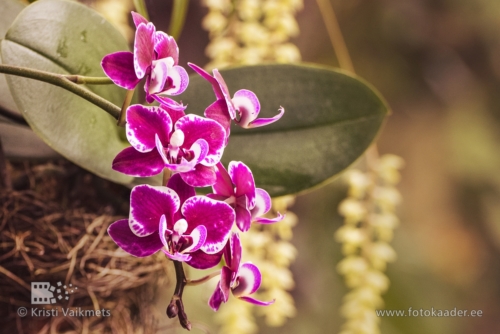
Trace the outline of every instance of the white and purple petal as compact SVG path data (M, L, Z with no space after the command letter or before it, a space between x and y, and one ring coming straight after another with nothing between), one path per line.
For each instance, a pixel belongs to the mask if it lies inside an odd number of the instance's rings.
M254 293L260 287L261 281L261 275L260 271L257 266L249 262L246 262L239 268L237 276L238 284L236 287L232 288L233 295L237 297L243 296L247 296Z
M128 51L124 51L122 52L118 52L106 55L101 62L101 66L105 74L117 85L123 88L128 89L134 89L141 80L136 76L134 68L134 54Z
M250 123L247 127L248 128L254 128L268 125L277 121L282 117L285 111L283 107L280 107L280 113L277 115L271 118L263 118L257 119Z
M196 226L203 225L207 228L207 238L201 250L208 254L213 254L222 250L227 243L234 220L234 210L228 204L211 199L205 196L195 196L186 200L181 209L182 214L188 223L188 232L191 232Z
M172 122L168 113L164 110L158 107L148 107L140 105L132 105L127 109L126 118L126 136L131 145L137 150L141 152L148 152L152 150L156 147L156 142L155 138L157 135L162 143L168 143L169 138L169 134L172 129Z
M149 79L148 94L155 94L159 93L164 90L165 85L170 71L173 65L173 59L170 57L162 59L152 61L151 67L151 71Z
M183 67L177 65L168 69L168 78L167 83L163 89L159 94L166 95L178 95L184 92L189 84L189 77L186 71Z
M115 222L108 227L108 233L115 243L126 252L137 257L144 257L152 255L161 249L163 245L157 234L152 234L145 237L139 237L132 232L129 225L128 219L124 219Z
M162 172L164 168L164 164L163 160L156 150L144 153L138 152L134 147L128 147L121 151L114 159L112 165L112 169L130 176L139 177L148 177L156 175Z
M252 172L244 163L235 161L230 161L228 168L228 172L235 187L235 196L238 197L245 195L247 199L247 208L252 209L255 205L255 199L256 195L255 184Z
M178 129L182 131L185 137L184 139L183 148L188 148L195 142L200 139L204 139L208 143L209 149L207 154L201 162L204 166L213 166L219 162L224 149L225 139L225 132L220 124L213 120L204 118L196 115L188 114L177 121L174 126L176 130Z
M255 93L245 89L243 89L236 92L232 100L236 110L238 110L240 118L237 122L241 127L246 128L250 125L249 124L257 118L260 111L260 103Z
M207 236L207 230L204 225L200 225L196 227L195 227L191 233L189 235L192 239L192 245L188 247L181 252L185 253L189 253L194 252L201 248L204 244L206 240Z
M169 247L168 244L166 237L167 234L170 235L173 233L172 231L168 229L165 215L162 215L160 219L159 226L159 236L161 241L164 246L164 247L168 248Z
M142 79L146 74L151 64L154 59L154 40L155 28L153 24L149 22L150 23L145 24L141 23L137 28L135 36L134 45L134 66L135 72L137 77Z
M174 65L178 65L179 50L176 42L174 38L165 33L161 31L157 31L154 37L154 41L155 43L154 48L156 52L156 59L160 59L170 57L172 57L174 61Z
M130 200L130 213L129 222L132 232L139 236L146 236L158 231L161 217L165 215L168 229L172 230L173 226L172 220L175 212L179 210L180 204L178 195L172 190L163 186L138 185L132 189Z
M192 260L191 259L191 255L189 254L184 254L176 252L173 254L171 254L168 250L164 249L161 250L172 260L174 261L185 262Z
M253 209L251 211L252 215L252 219L253 218L259 217L267 213L271 208L272 202L271 203L271 198L268 193L264 189L260 188L256 188L255 191L256 196L255 205Z

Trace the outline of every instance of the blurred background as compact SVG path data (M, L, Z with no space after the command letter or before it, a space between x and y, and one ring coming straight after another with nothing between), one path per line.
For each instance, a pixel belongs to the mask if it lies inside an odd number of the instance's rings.
M401 221L392 244L399 258L387 268L392 287L384 296L385 308L390 310L427 309L446 309L483 310L483 317L387 317L382 319L380 332L390 334L434 333L439 334L500 333L500 194L500 2L496 0L331 0L357 74L375 86L388 101L392 111L377 141L379 152L397 154L406 161L399 188L404 201L397 210ZM299 216L299 223L294 229L293 243L298 249L297 259L291 266L296 284L293 293L298 314L282 327L270 328L260 322L260 333L333 333L338 331L343 321L339 314L342 297L347 290L335 267L341 258L340 246L332 237L343 221L336 209L346 194L346 185L340 177L327 186L299 196L291 210ZM303 61L339 67L316 1L304 0L304 7L297 15L301 35L291 40L300 48ZM202 65L209 61L204 52L209 40L208 34L201 26L201 21L208 11L201 1L190 1L186 22L178 42L180 50L180 65L186 66L187 61ZM128 38L133 39L133 31L128 13L133 7L132 1L99 0L83 2L97 9L115 23ZM151 20L159 30L168 31L172 1L146 0ZM186 302L191 319L209 325L213 313L203 301L196 304L200 294L209 295L196 289L188 291L194 301ZM162 310L168 303L172 291L167 291L158 303Z

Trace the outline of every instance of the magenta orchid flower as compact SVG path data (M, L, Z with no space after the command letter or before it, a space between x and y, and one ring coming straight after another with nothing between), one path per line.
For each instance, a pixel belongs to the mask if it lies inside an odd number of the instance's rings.
M132 146L121 151L114 159L112 168L125 174L138 177L146 177L158 174L165 168L180 173L185 182L194 187L210 186L216 182L216 176L213 166L219 162L224 149L225 131L216 121L193 115L184 115L183 107L172 102L170 106L164 105L157 107L148 107L140 105L132 105L127 109L126 120L126 136Z
M253 264L249 262L240 264L242 249L240 240L238 234L233 233L228 244L224 250L224 257L226 265L222 267L220 280L216 288L209 301L209 305L214 311L218 310L221 304L227 302L229 298L229 290L236 297L240 299L256 305L265 306L272 304L275 300L268 302L258 300L250 296L252 294L257 291L261 283L261 274L258 268Z
M175 39L163 32L156 30L155 26L137 13L132 12L133 19L136 26L136 31L134 45L134 52L123 51L110 54L103 58L101 65L106 75L118 86L128 89L134 89L141 80L146 77L145 87L146 95L146 99L150 104L158 94L161 101L161 95L177 95L182 93L188 85L189 78L184 68L178 65L178 58L179 52Z
M226 202L234 208L236 224L243 233L250 228L252 221L257 223L268 224L274 223L282 220L284 216L278 213L277 217L272 219L260 217L269 211L271 207L271 199L268 193L263 189L255 187L253 175L251 171L246 165L241 162L232 161L229 164L227 172L221 162L216 165L216 174L217 178L215 183L212 187L214 193L207 195L211 198Z
M226 131L226 135L229 136L229 129L231 120L233 120L240 126L244 128L252 128L264 126L275 122L283 116L284 112L284 108L280 106L280 113L272 118L265 118L257 119L260 109L260 103L255 93L249 90L243 89L236 92L232 98L231 98L227 85L217 69L213 69L213 76L195 64L187 63L190 67L211 84L217 100L205 110L205 116L217 121L223 126Z
M234 211L228 204L202 196L196 196L194 189L186 184L179 175L175 175L169 180L168 187L155 187L147 185L141 185L134 187L131 193L131 207L129 219L119 220L109 226L108 233L118 246L133 256L142 257L152 255L161 249L170 259L184 262L198 269L204 269L212 267L219 263L222 255L222 251L226 245L234 219Z

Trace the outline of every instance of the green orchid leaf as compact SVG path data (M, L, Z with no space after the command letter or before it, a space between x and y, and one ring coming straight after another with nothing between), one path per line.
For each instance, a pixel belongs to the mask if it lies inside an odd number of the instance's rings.
M14 20L17 16L23 9L26 6L16 0L2 0L0 3L0 40L4 38L7 31ZM10 92L4 75L0 73L0 107L17 114L18 113L17 108ZM0 58L0 64L1 62L1 56Z
M273 196L296 193L320 184L342 171L356 160L365 151L376 136L388 112L388 106L375 89L362 80L340 71L317 66L303 65L261 65L223 70L221 72L232 94L240 89L248 89L257 94L261 105L260 117L265 118L276 115L280 106L285 107L285 115L278 121L268 126L252 129L243 129L236 126L231 128L231 136L223 157L223 162L226 166L230 160L242 161L252 169L257 186L265 189ZM199 76L191 76L189 88L180 97L183 103L188 105L187 112L202 114L207 106L214 102L215 96L210 84Z
M102 58L109 53L128 49L127 43L117 30L95 11L75 2L59 0L45 0L32 4L22 11L11 26L1 44L1 55L4 63L64 74L76 74L88 76L105 76L99 64ZM121 183L130 183L133 178L111 170L112 159L128 144L120 139L119 130L114 119L101 109L75 95L60 88L38 81L12 76L6 76L9 86L18 108L36 134L56 151L73 162L102 177ZM113 85L97 86L88 85L88 89L117 105L122 105L126 91Z

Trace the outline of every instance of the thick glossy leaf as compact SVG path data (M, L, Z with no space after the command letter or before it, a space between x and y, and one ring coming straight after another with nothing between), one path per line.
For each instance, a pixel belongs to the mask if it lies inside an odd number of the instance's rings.
M22 11L25 6L16 0L2 0L0 3L0 40L4 38L7 31L10 26L18 14ZM4 108L12 112L17 113L17 108L8 88L6 80L4 75L0 73L0 107ZM1 62L1 56L0 58L0 64Z
M106 20L94 11L75 2L56 0L45 0L30 5L19 15L8 31L1 45L1 53L4 63L66 74L79 74L89 76L104 76L100 64L102 57L109 53L128 48L126 41ZM45 83L8 75L8 83L17 105L32 128L49 146L73 162L100 176L122 183L131 182L132 178L111 170L112 160L119 151L128 145L119 138L116 121L104 111L79 97L60 88ZM91 86L87 88L114 103L120 106L124 98L125 91L113 85Z
M280 106L284 107L286 111L282 119L271 125L254 129L232 128L229 144L224 153L223 159L224 165L233 160L242 161L252 169L258 187L263 187L274 196L298 192L316 186L340 172L356 160L366 149L375 138L388 111L386 103L372 87L360 79L332 69L317 66L295 65L262 65L229 69L221 72L232 94L240 89L249 89L256 93L261 103L260 117L271 117L277 114ZM215 96L209 83L200 77L191 75L190 85L185 93L179 97L188 105L187 112L202 114L207 106L215 100Z
M0 117L0 135L5 155L9 158L51 158L59 155L54 151L26 126L20 126L12 122L7 118ZM8 29L20 12L24 9L25 5L17 0L0 0L0 39L3 39ZM0 108L12 114L20 115L9 89L5 76L0 73ZM2 62L0 56L0 63Z

